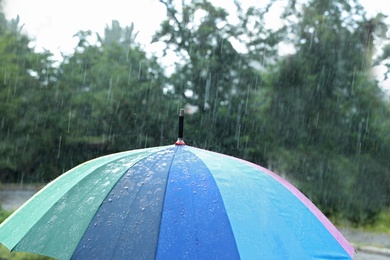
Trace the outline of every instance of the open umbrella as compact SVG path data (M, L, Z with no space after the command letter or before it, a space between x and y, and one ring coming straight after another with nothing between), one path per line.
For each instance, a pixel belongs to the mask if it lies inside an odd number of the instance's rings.
M27 251L64 259L238 259L352 259L354 249L331 223L305 196L285 180L268 170L252 163L225 155L187 146L182 141L182 130L179 130L179 140L174 145L129 151L101 157L83 164L67 172L46 186L0 225L0 242L13 251ZM182 129L183 118L181 114L179 124Z

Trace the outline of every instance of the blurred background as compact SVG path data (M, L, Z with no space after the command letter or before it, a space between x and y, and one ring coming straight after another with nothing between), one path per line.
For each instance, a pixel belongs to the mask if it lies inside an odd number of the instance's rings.
M390 84L387 80L390 67L389 9L383 1L323 0L245 1L168 0L130 1L45 1L1 0L0 5L0 203L17 202L0 210L0 221L42 186L78 164L102 155L133 149L173 144L177 136L177 116L180 108L185 108L184 141L189 145L235 156L269 168L294 184L339 227L390 234Z

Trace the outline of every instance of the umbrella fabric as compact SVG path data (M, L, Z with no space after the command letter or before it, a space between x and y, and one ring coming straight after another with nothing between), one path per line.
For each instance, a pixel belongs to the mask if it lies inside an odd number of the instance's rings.
M184 145L174 145L125 152L102 157L85 163L67 172L49 184L0 225L0 241L11 250L33 252L61 259L267 259L352 259L354 249L322 213L298 190L279 176L264 168L240 159Z

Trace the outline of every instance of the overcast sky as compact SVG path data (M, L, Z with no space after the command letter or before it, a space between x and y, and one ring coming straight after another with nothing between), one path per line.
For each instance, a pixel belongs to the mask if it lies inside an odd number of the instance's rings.
M150 41L151 35L159 28L159 24L165 16L165 10L163 5L156 0L60 0L3 0L4 5L4 9L7 19L14 18L19 15L25 30L35 41L37 46L46 48L54 52L60 50L67 52L72 50L76 43L72 36L80 30L89 30L102 33L106 25L111 23L114 19L118 20L122 26L130 25L133 21L138 32L138 40L147 45ZM388 0L360 0L371 14L380 11L390 15L390 4ZM233 6L233 0L213 0L212 2L216 4L228 8ZM253 4L264 1L246 0L243 2L249 2Z
M157 0L3 0L3 7L7 19L11 19L19 15L21 20L21 24L24 24L23 30L33 39L38 51L44 48L49 50L59 56L60 51L69 55L77 43L77 39L73 38L74 34L81 30L89 30L102 34L107 24L110 25L112 20L118 20L123 27L129 25L133 22L135 26L135 30L139 32L137 37L138 41L142 43L146 51L156 51L160 48L155 44L150 46L151 35L159 28L160 22L164 19L166 14L164 6ZM381 12L390 16L390 0L359 0L362 4L371 15ZM222 6L227 9L234 7L233 0L211 0L214 5ZM254 5L265 2L262 0L242 0L243 3ZM279 5L285 3L287 0L279 0Z
M24 31L28 33L31 37L35 39L37 47L43 47L54 52L58 50L70 53L77 43L77 40L73 38L74 34L81 30L91 30L102 34L106 24L110 25L112 20L118 20L122 26L130 25L133 21L138 32L139 30L138 38L142 43L150 42L150 36L158 27L165 15L165 11L162 5L154 0L131 1L121 0L68 0L64 1L58 0L3 0L4 4L4 9L7 19L15 18L18 14L21 20L21 24L24 24Z

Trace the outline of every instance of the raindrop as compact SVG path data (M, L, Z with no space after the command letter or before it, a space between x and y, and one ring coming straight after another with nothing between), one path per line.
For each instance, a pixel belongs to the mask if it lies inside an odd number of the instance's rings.
M131 74L132 70L132 66L131 64L129 68L128 79L128 83L129 85L131 81L131 77L132 73Z
M62 139L62 135L60 135L59 139L58 148L57 159L61 158L60 157L61 145Z
M111 197L109 200L108 198L108 202L112 202L112 201Z
M113 87L112 81L112 77L110 77L109 82L109 87L107 93L107 101L111 101L112 93L112 85Z
M128 186L126 186L123 188L127 190L128 188Z
M70 128L72 115L71 106L71 104L69 108L68 119L68 124L67 133L70 133Z
M211 74L210 74L206 82L205 91L205 95L204 108L205 110L209 108L211 106L208 103L209 96L210 92L210 86L211 78Z
M142 211L146 210L144 209L146 208L141 208Z
M143 61L140 61L139 64L138 76L138 80L142 79L141 78L142 65Z

